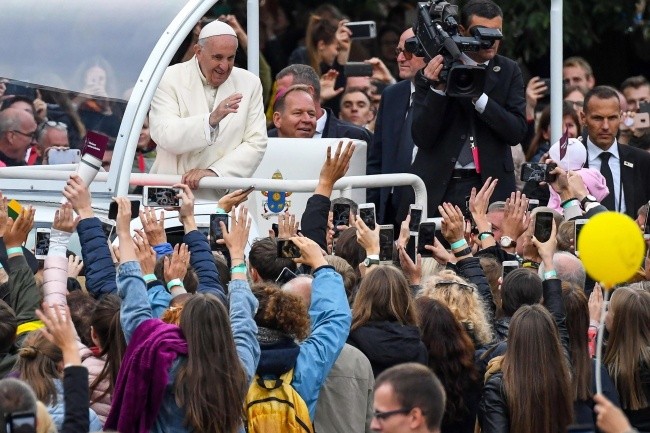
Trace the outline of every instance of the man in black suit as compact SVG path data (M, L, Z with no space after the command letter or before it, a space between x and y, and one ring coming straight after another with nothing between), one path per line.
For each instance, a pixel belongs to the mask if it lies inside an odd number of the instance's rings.
M515 62L497 54L500 41L496 41L491 48L462 54L459 60L468 65L486 65L487 73L482 96L473 99L469 98L450 97L445 94L447 84L438 80L443 66L443 57L439 55L433 58L415 79L416 88L413 100L413 118L412 133L417 152L411 171L422 178L427 186L428 198L428 216L436 216L441 202L450 202L464 208L465 198L473 187L479 188L489 176L500 179L492 197L493 201L504 200L516 189L513 163L510 146L515 146L525 137L526 129L524 85L520 69ZM470 0L461 11L460 30L464 36L470 35L473 28L478 26L501 30L503 21L501 8L490 0ZM404 216L414 194L409 190L401 204L399 216Z
M616 138L621 120L621 107L617 92L612 88L605 86L599 86L594 88L585 96L583 113L581 113L583 123L587 131L587 164L589 168L599 170L604 177L610 192L600 203L608 209L624 213L635 219L638 209L650 201L650 153L637 148L619 143ZM587 196L583 201L583 208L586 201L596 201L593 196Z
M315 103L317 120L316 131L313 138L347 138L365 141L369 146L372 141L372 136L370 132L364 128L339 120L330 109L322 109L320 102L320 96L321 90L319 77L311 66L299 64L294 64L286 67L279 72L276 76L276 80L278 89L286 89L296 84L300 84L309 86ZM268 137L278 137L277 130L275 128L268 131Z
M387 87L382 94L376 121L373 142L369 149L367 164L367 174L409 173L411 168L414 147L410 125L412 118L409 112L411 105L411 98L415 88L413 82L416 73L425 66L424 57L418 57L404 50L406 40L414 36L413 29L409 28L402 33L396 50L400 77L403 81ZM367 190L367 201L375 203L378 221L382 224L390 223L399 226L396 216L404 187L372 189Z

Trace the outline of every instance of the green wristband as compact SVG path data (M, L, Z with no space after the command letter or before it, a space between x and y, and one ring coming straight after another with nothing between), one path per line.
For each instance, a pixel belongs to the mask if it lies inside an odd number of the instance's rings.
M235 266L231 267L230 271L232 272L230 273L246 273L247 269L246 265L243 263L242 263Z
M465 239L463 238L453 243L452 242L450 246L452 250L465 246L467 243Z
M172 287L179 286L184 287L184 285L182 281L180 279L176 278L171 280L167 283L167 289L171 291Z
M18 254L23 254L23 250L22 247L11 247L13 248L9 248L6 250L8 257L9 255Z
M147 274L143 276L144 281L147 283L151 282L156 280L157 278L155 274Z

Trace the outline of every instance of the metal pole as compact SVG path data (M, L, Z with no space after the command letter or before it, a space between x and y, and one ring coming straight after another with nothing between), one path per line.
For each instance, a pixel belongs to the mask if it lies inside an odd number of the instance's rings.
M247 0L247 28L246 30L248 39L247 55L248 61L248 70L259 77L259 58L260 54L259 43L259 0Z
M563 52L563 0L552 0L550 14L551 46L550 56L551 64L550 78L552 83L551 90L551 143L557 142L560 138L563 132L562 123L562 107L563 79L562 74Z

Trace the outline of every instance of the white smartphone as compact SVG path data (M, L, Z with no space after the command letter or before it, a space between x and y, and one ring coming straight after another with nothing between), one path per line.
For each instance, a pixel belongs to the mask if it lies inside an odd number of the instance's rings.
M375 207L374 203L364 203L358 205L359 212L359 216L362 220L368 227L370 230L374 230L376 226L376 216Z
M78 163L81 159L81 154L79 149L75 149L55 147L50 147L47 151L47 161L48 165L73 164Z
M107 218L99 217L104 233L108 241L111 243L117 238L117 233L115 232L116 222L113 220Z
M520 266L519 262L517 260L514 260L510 261L506 261L502 262L502 267L503 269L502 274L502 278L505 278L508 274L514 270L519 268Z
M181 206L181 201L178 196L180 193L180 189L163 186L144 186L142 203L148 207L170 207L177 208Z
M409 231L413 234L419 232L419 226L421 222L422 218L422 205L411 204L409 207L410 222L409 223Z
M576 256L579 256L578 245L578 239L580 232L585 224L588 222L588 219L578 219L573 223L575 224L574 229L573 244L574 242L574 251Z
M48 253L49 249L50 237L51 229L47 228L36 228L36 237L34 251L35 258L39 260L44 260Z
M377 37L377 30L375 21L360 21L356 22L349 22L344 25L352 31L351 39L372 39Z

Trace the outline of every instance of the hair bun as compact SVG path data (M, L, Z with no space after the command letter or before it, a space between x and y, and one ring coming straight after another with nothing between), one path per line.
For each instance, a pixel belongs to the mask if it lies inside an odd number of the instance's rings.
M36 358L38 354L38 350L36 347L32 346L27 346L19 349L18 353L20 357L28 359L34 359Z

